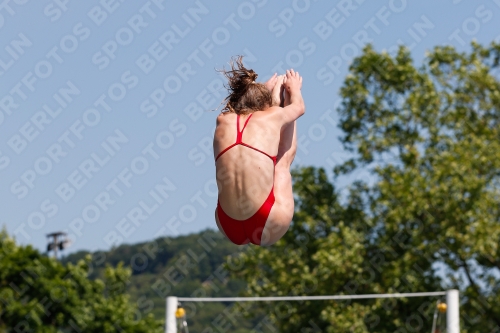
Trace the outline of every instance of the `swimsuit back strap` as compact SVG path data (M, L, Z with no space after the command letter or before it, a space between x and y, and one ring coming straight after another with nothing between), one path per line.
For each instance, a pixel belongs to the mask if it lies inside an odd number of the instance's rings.
M241 138L242 136L239 130L239 126L240 116L241 115L237 114L237 118L236 127L237 133L236 142L234 143L238 143L241 142Z
M243 143L239 143L244 146L252 149L258 152L263 154L268 157L272 160L275 166L277 162L277 156L272 156L261 150L247 144L242 142Z
M242 143L242 138L243 132L245 129L248 123L248 122L253 114L253 113L249 115L245 122L243 127L241 131L239 129L240 126L239 125L240 116L241 115L237 114L237 122L236 126L237 132L236 144Z
M223 155L226 151L227 151L233 147L237 145L237 143L233 143L233 144L229 146L219 153L215 159L216 162L222 154Z
M252 113L247 118L241 131L239 129L240 120L240 116L241 115L237 114L237 120L236 125L237 133L236 142L232 144L219 153L215 159L216 162L220 156L233 147L237 145L242 145L257 151L267 156L273 160L274 165L276 165L277 161L277 157L275 156L271 156L268 154L247 144L242 142L242 138L243 132L245 129L253 113Z

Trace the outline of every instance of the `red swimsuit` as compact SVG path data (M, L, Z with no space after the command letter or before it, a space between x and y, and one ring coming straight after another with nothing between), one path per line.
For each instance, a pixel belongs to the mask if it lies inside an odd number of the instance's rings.
M238 245L246 244L250 242L257 245L261 243L262 232L269 215L272 207L275 201L274 192L274 185L267 199L255 214L246 220L241 220L233 219L224 212L218 200L217 213L220 224L226 235L232 242ZM242 145L264 154L273 160L274 165L276 165L276 156L272 156L260 150L248 145L242 141L243 132L252 115L250 114L245 123L240 133L239 128L239 123L240 115L237 115L237 133L236 142L225 149L217 155L215 161L228 150L237 145Z

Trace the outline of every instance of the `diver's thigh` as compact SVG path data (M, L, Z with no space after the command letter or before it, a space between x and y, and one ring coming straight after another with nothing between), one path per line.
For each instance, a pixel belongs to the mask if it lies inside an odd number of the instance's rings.
M271 245L275 243L282 238L289 228L292 219L285 219L277 215L283 215L279 213L275 213L274 216L270 216L264 227L262 234L260 246L267 246Z
M274 181L274 188L273 188L275 199L275 204L276 208L275 212L276 216L276 220L290 220L293 218L294 208L294 202L292 182L292 177L288 166L284 163L282 164L278 162L275 168Z
M290 204L283 205L278 196L277 198L275 192L275 203L272 208L263 230L261 240L261 246L267 246L272 245L282 238L289 228L293 217L293 203L290 208Z
M294 211L294 202L292 184L292 178L287 164L278 162L275 168L274 181L274 190L275 202L272 208L262 234L261 243L264 246L273 244L279 240L284 235L288 229L292 220Z

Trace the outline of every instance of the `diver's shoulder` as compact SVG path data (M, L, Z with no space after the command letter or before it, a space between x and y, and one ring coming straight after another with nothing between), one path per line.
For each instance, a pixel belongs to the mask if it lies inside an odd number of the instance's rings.
M262 111L259 112L263 112L261 113L268 115L272 115L277 114L281 112L282 112L283 108L282 108L278 106L272 106Z
M217 125L227 123L229 120L233 118L234 113L232 112L222 112L217 116L216 121Z

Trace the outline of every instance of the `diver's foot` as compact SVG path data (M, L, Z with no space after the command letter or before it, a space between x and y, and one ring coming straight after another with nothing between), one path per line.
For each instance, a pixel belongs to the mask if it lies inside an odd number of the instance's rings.
M272 105L275 106L279 106L283 107L284 100L283 93L284 90L283 85L284 75L280 75L276 77L278 78L277 79L272 91Z
M268 89L268 90L272 92L274 87L276 83L278 78L277 73L275 73L269 80L264 83L264 84Z

